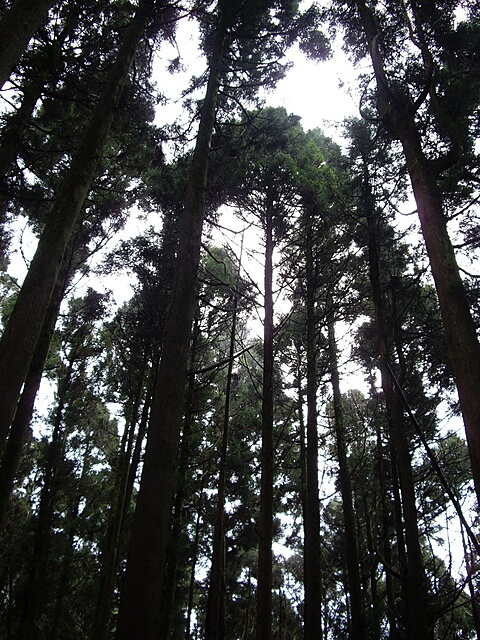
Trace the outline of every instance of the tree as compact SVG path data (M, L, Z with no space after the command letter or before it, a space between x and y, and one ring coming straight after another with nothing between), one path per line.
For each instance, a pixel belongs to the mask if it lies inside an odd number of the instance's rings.
M348 281L353 262L348 248L351 242L351 230L343 210L348 181L340 149L318 130L312 130L292 141L290 167L299 199L299 223L291 227L285 252L287 259L284 275L288 280L296 310L291 321L296 349L306 360L306 400L307 404L305 472L304 539L305 637L319 636L321 632L321 608L327 604L322 602L321 591L322 568L320 559L319 448L317 400L321 381L333 365L328 362L328 340L322 331L332 314L343 315L351 302L342 279ZM296 278L290 283L293 274Z
M272 630L273 553L273 506L275 450L274 437L274 268L273 254L284 236L288 220L296 216L296 199L287 154L300 132L297 118L288 115L281 109L268 109L247 120L241 135L242 144L246 144L247 153L238 176L238 187L231 198L243 216L254 216L255 224L262 229L264 248L264 307L263 332L262 423L261 484L260 496L258 576L257 597L257 619L256 630L257 638L271 638Z
M230 419L230 407L236 339L239 290L243 245L243 237L236 278L230 298L232 299L231 326L225 393L225 400L222 435L220 449L219 472L217 494L217 509L212 550L212 561L205 627L205 640L221 640L225 638L225 595L224 591L225 571L225 529L224 525L228 458L227 459ZM227 263L223 261L224 269L227 270Z
M57 0L40 0L33 5L27 0L16 0L9 9L3 15L0 20L0 88L3 86L28 44L33 35L46 19L49 10L56 4Z
M82 531L90 527L87 504L92 498L87 489L90 482L96 483L97 506L103 505L103 474L96 475L92 467L101 461L97 451L105 444L116 446L115 437L116 424L109 423L108 415L95 392L102 370L93 368L93 373L86 373L99 354L99 344L93 327L103 313L105 300L91 289L84 299L73 301L70 308L72 315L67 318L57 338L63 347L58 364L58 381L56 401L50 417L52 435L50 443L46 437L37 443L38 458L30 456L29 462L33 464L29 472L33 477L37 473L41 481L38 491L38 505L33 506L31 518L31 532L25 541L26 561L15 569L14 594L19 617L16 637L25 638L44 633L53 639L62 627L59 616L62 607L70 609L76 588L69 589L72 565L76 564L79 558L74 558L75 537L82 538ZM112 429L112 440L109 441L108 429ZM84 511L84 517L78 520L79 511ZM14 499L21 500L21 490ZM29 444L36 443L33 436Z
M118 640L139 636L145 640L157 638L160 626L159 607L162 592L169 517L174 489L174 476L184 402L183 398L188 358L188 348L195 304L196 276L199 262L209 150L215 115L220 76L220 67L227 28L222 18L215 37L206 95L202 110L197 140L191 166L184 209L181 224L175 276L170 306L165 325L164 343L153 401L150 427L129 553L126 576L122 591L117 630Z
M460 570L445 551L451 542L452 503L459 512L473 501L465 446L435 418L454 388L436 298L423 253L391 223L408 193L403 150L377 113L376 91L365 84L362 107L371 124L349 122L351 145L349 158L318 130L303 132L298 117L257 102L257 88L282 76L282 53L298 38L307 54L324 48L324 38L311 30L319 11L317 2L304 14L291 0L199 1L166 5L150 0L150 14L90 185L65 249L55 254L62 262L37 339L29 339L28 368L7 434L0 469L0 506L9 503L0 556L0 637L124 639L260 638L409 638L472 637L478 622L475 600L478 543L465 516L460 522L471 543ZM134 9L145 1L74 0L60 5L36 34L11 75L12 111L2 113L5 215L23 215L36 236L51 225L52 204L99 103L98 97L130 27ZM155 128L151 69L166 49L160 42L180 15L198 22L207 70L184 90L189 98L206 88L204 100L188 100L189 134L173 139L178 127ZM453 107L453 87L463 72L450 35L475 68L472 20L454 33L439 26L450 17L418 6L438 68L438 106ZM387 0L388 13L374 5L384 39L377 39L391 91L418 90L422 59L394 37L408 14L414 29L413 0L403 6ZM447 216L459 221L469 251L475 244L475 222L462 214L474 192L473 148L468 148L462 166L450 165L438 180ZM115 286L128 273L134 295L118 309L99 308L91 320L96 294L78 295L87 278L116 277ZM433 133L432 94L413 115L429 158L447 150L447 138ZM230 246L212 247L233 216L256 235L256 248L246 251L241 278L236 266L239 232L227 230ZM367 375L368 390L342 392L344 363ZM14 310L16 282L1 274L2 324ZM474 134L471 106L459 99L458 137ZM338 2L339 23L360 24L357 5ZM122 225L130 208L143 227L137 238L125 239ZM39 383L57 392L47 415L43 402L33 403ZM110 253L93 271L91 253L100 247ZM265 271L257 280L243 275L254 261ZM362 28L347 32L351 42L363 40ZM467 293L477 314L474 285ZM262 338L252 337L260 322L264 321ZM348 355L342 337L355 343ZM201 125L194 145L191 136L197 122ZM255 304L254 321L244 318Z
M427 585L420 545L413 473L402 403L392 377L391 362L391 353L387 331L382 289L379 250L379 241L375 217L376 204L374 200L365 156L362 206L368 225L369 274L372 291L372 297L375 313L375 322L380 360L381 380L387 408L392 451L392 464L396 466L399 479L405 530L405 538L407 555L403 578L405 591L407 615L407 629L413 638L433 638L433 629L427 603Z
M161 600L169 517L174 491L174 479L183 409L190 336L195 306L196 278L199 263L211 140L221 85L236 84L240 78L238 95L247 94L261 73L265 82L273 82L282 71L277 62L289 40L296 7L289 3L279 6L270 2L249 2L238 8L220 0L213 15L206 14L208 28L205 43L209 66L205 98L201 108L198 132L192 157L181 223L176 267L171 301L166 323L162 353L154 396L144 464L119 614L117 640L139 635L145 640L157 637L160 622L157 604Z
M353 500L352 481L347 454L345 431L345 425L340 388L340 382L338 368L338 358L334 324L335 318L330 316L328 328L331 376L333 395L333 406L337 453L339 468L338 476L342 498L342 506L345 526L347 570L350 601L350 610L351 622L348 637L361 639L367 637L367 633L359 561L357 528L355 521L355 512Z
M35 401L41 382L62 300L69 281L74 270L75 257L69 255L62 266L61 273L52 296L49 307L45 316L44 325L36 346L15 415L9 434L0 468L0 527L3 528L4 523L7 512L9 498L13 488L15 476L22 450L28 437L28 433L34 409Z
M476 107L475 93L478 89L478 61L470 43L470 33L479 27L474 20L455 26L455 4L444 3L432 13L430 5L414 0L400 7L394 3L384 12L377 11L364 0L357 0L354 14L350 8L340 5L336 14L347 29L347 40L355 49L354 55L361 56L368 53L372 64L376 87L372 97L372 110L363 109L368 118L377 118L393 138L400 141L411 183L439 302L449 353L455 376L465 428L477 498L480 502L480 347L465 288L461 278L455 254L448 232L442 177L453 173L459 183L462 164L468 166L473 159L471 114ZM399 66L396 51L404 50L403 38L412 45L404 65ZM469 89L458 104L459 77L468 78ZM469 72L463 67L462 59L468 60ZM351 31L358 28L359 38Z
M90 187L118 104L137 48L155 4L150 0L144 0L139 6L138 10L126 33L124 40L87 129L70 167L65 176L54 206L42 234L34 257L0 342L0 384L3 399L0 417L0 447L2 451L15 410L20 390L26 375L58 274L61 262L79 214Z

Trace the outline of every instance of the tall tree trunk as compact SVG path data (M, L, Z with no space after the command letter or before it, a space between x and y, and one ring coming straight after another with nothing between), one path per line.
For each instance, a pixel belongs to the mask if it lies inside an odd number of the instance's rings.
M453 248L449 236L436 177L425 156L421 147L418 131L408 127L401 139L411 180L422 230L436 288L449 354L453 367L466 434L467 443L478 504L480 505L480 346Z
M158 640L161 619L160 615L166 550L168 538L170 513L173 499L175 472L180 435L180 429L185 403L185 387L191 331L194 315L203 223L205 211L205 196L210 147L215 116L226 28L220 19L210 63L210 71L206 94L202 108L198 134L191 165L181 226L172 297L166 321L162 353L154 396L141 482L139 491L125 579L121 596L116 640L130 640L135 637L144 640Z
M399 617L407 629L409 624L408 615L408 604L409 598L407 586L407 582L405 578L408 574L408 558L405 537L400 486L398 467L396 452L392 443L392 435L393 428L391 424L391 415L387 412L386 418L388 426L389 448L389 461L391 472L391 484L393 500L393 517L395 525L396 553L397 552L400 577L401 577L399 589L403 605L402 610L403 615Z
M371 518L372 510L370 504L369 496L364 492L362 495L362 503L365 520L365 530L366 546L368 553L368 580L371 595L369 604L364 601L364 611L366 620L366 627L370 629L370 640L381 640L382 613L379 605L383 595L379 593L378 584L378 574L379 560L376 551L374 539L376 527L374 522ZM364 583L363 588L363 592L368 594L368 588ZM357 534L360 527L357 526Z
M274 447L273 428L273 295L272 287L273 271L273 199L268 192L265 216L265 273L263 363L262 402L262 430L260 510L258 529L259 540L258 549L256 640L272 640L272 570L273 564L272 553L273 531L273 451Z
M236 289L232 294L233 301L232 308L232 319L229 349L229 358L225 394L225 400L219 468L219 473L217 495L216 515L212 553L212 560L207 607L205 631L205 640L225 640L225 536L224 525L228 443L230 416L230 405L233 367L235 350L238 298L238 293L243 246L243 235L236 281Z
M473 624L473 628L475 629L476 640L480 640L480 613L478 607L478 590L476 590L473 578L476 571L475 560L473 560L477 557L470 540L467 546L467 543L464 527L462 525L461 530L463 553L467 575L468 590L470 595Z
M18 0L14 0L9 10L5 12L0 22L0 89L3 87L34 34L45 21L49 10L56 4L58 0Z
M312 638L322 640L321 548L320 543L320 512L318 470L317 394L317 358L316 335L315 304L316 283L313 253L313 222L311 213L307 213L305 247L306 277L307 348L306 352L307 372L306 475L306 495L304 513L304 579L305 601L304 626L305 640Z
M340 388L340 382L338 368L337 347L334 326L334 316L331 312L328 322L329 353L330 357L331 376L336 440L339 469L339 476L345 531L348 586L348 592L350 599L350 611L351 615L349 635L350 640L362 640L366 638L365 617L361 581L356 527L352 485L347 455L344 418Z
M404 520L407 555L407 565L403 575L406 598L407 624L408 637L414 640L433 640L432 618L429 611L427 584L420 545L413 473L404 417L402 400L396 390L390 371L389 358L389 346L386 328L380 272L378 225L378 218L375 214L375 205L370 190L367 164L364 159L364 204L368 227L369 274L375 315L382 386L386 402L392 449L393 465L397 467Z
M36 398L40 385L45 365L64 293L71 275L75 271L74 251L70 251L70 256L64 262L60 276L57 282L44 320L44 324L37 343L10 431L4 454L1 460L0 475L0 530L3 528L10 496L13 488L15 475L23 448L28 436L28 431L32 417Z
M40 238L38 246L0 342L0 396L2 400L0 407L0 452L3 451L9 428L14 415L21 388L26 376L56 282L63 257L96 170L98 163L138 45L141 39L149 16L156 0L142 0L134 18L127 30L116 60L112 67L88 127L63 181L56 201Z
M453 247L448 233L447 222L443 209L440 186L438 182L443 158L432 160L427 158L422 148L420 131L409 103L395 97L395 92L389 85L378 44L380 34L373 13L366 5L364 0L357 0L357 7L368 42L376 79L379 115L383 118L402 145L417 207L418 213L438 297L448 350L453 367L463 418L477 499L480 506L480 345Z
M176 483L176 490L173 505L168 545L168 551L164 582L164 597L162 601L161 622L162 626L160 637L170 638L174 623L174 617L177 594L176 584L179 549L181 542L182 527L185 519L184 512L184 505L187 494L188 483L187 472L189 467L191 454L190 449L190 440L194 417L194 410L196 386L195 375L191 374L188 380L188 384L185 417L183 424ZM194 362L198 346L198 339L200 335L199 316L199 307L197 306L192 333L191 348L191 361Z
M173 506L169 538L167 559L164 582L164 597L162 603L162 624L160 637L170 638L176 622L175 618L177 597L177 578L179 551L180 550L182 529L185 523L184 506L187 489L187 473L190 460L190 437L192 422L192 413L190 408L195 386L193 375L189 382L187 409L182 432L182 436L178 467L175 498Z
M185 635L185 640L192 640L191 626L194 601L194 597L196 582L195 578L196 568L199 552L199 545L200 533L204 500L204 486L206 478L208 472L207 463L204 463L204 467L201 480L198 497L198 503L196 515L195 530L193 545L193 556L191 561L187 608Z
M392 564L392 553L390 540L391 536L390 514L390 510L387 505L387 480L385 464L384 448L382 444L382 435L380 424L377 422L376 433L376 455L375 474L378 479L380 496L381 524L380 530L385 579L386 603L386 614L389 625L389 636L390 640L399 640L399 634L397 620L397 613L395 593L393 577L391 570Z
M20 460L22 449L28 438L28 434L36 397L39 389L50 345L55 323L57 319L61 300L52 301L51 307L47 312L44 327L41 333L34 355L32 359L19 402L0 467L0 529L2 529L7 515L8 503L13 489L16 471Z

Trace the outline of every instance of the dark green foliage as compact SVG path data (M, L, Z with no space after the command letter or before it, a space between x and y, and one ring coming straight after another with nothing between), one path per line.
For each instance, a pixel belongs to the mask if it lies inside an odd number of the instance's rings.
M249 271L270 228L275 249L272 399L273 457L271 610L273 638L299 640L305 637L309 581L305 547L308 464L317 470L321 562L318 569L322 640L349 637L352 611L342 482L338 472L339 440L334 430L328 323L335 316L337 336L343 336L338 365L355 369L357 378L341 378L345 460L351 485L364 616L369 640L411 639L403 579L408 551L387 403L377 372L382 363L368 268L372 219L379 256L379 276L391 368L417 420L417 427L403 405L404 433L412 464L421 555L435 639L474 638L480 629L476 597L478 556L462 536L444 487L418 433L421 429L469 523L474 499L467 448L455 429L456 396L436 292L426 269L426 256L397 212L409 206L410 194L392 104L402 105L415 120L429 165L433 168L457 250L472 262L463 262L468 297L477 325L480 312L476 268L478 241L478 177L479 23L472 3L461 20L456 1L372 4L380 33L377 42L392 103L365 78L360 108L369 122L347 121L348 153L317 129L304 132L299 116L260 104L258 86L274 86L288 68L282 54L295 42L307 57L322 61L330 54L330 41L323 32L325 18L332 17L352 57L360 61L368 52L368 36L354 3L334 2L322 9L315 3L302 14L296 0L229 2L175 2L148 23L68 250L72 271L84 277L67 289L46 366L41 395L16 475L0 546L0 640L103 640L114 635L143 462L145 431L164 430L165 422L150 421L152 392L157 379L173 286L193 154L186 139L176 141L188 151L164 156L172 129L154 126L159 97L152 73L163 59L162 40L173 41L178 15L198 21L206 61L217 65L219 89L205 194L205 212L210 228L203 238L191 339L186 341L186 407L181 421L172 508L162 522L170 525L162 600L162 637L181 640L205 637L224 432L228 432L223 524L225 640L258 639L256 610L261 481L263 343L254 333L263 314L262 286ZM2 221L22 214L36 234L43 229L138 2L93 0L57 3L14 69L11 105L0 115L0 204ZM245 223L253 222L262 238L238 272L239 237L229 246L218 240L226 207ZM10 315L18 284L7 276L9 228L0 237L2 321ZM128 278L133 294L119 309L92 281L103 276ZM233 313L237 314L228 419L224 424ZM103 587L107 610L93 631L95 604ZM131 215L144 220L132 239L121 231ZM93 276L89 271L91 255L107 246L107 255ZM206 74L185 87L185 98L206 83ZM207 100L188 103L193 122ZM102 583L106 558L112 561L113 573ZM185 367L175 360L168 378ZM183 306L170 323L182 322ZM10 3L0 3L0 16Z

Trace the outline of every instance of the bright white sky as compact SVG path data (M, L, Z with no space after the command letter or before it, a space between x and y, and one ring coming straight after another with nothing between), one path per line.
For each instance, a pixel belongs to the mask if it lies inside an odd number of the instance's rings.
M350 89L354 87L356 72L344 53L337 47L332 59L324 62L315 62L307 59L295 48L291 53L294 66L280 83L275 91L267 97L268 103L274 106L283 106L291 113L301 116L304 129L319 128L337 141L341 132L337 129L346 116L359 115L357 98L349 94Z
M325 62L316 62L309 60L295 46L289 51L287 59L295 64L284 79L279 82L275 90L264 94L268 105L285 107L287 111L301 117L304 129L320 128L332 138L338 139L337 127L348 115L358 115L358 98L349 95L350 89L354 89L357 73L338 43L333 47L334 53L331 59ZM167 42L161 48L157 59L155 73L158 89L170 100L166 106L158 106L157 121L159 125L171 123L181 110L181 92L187 87L191 75L199 75L205 70L205 62L197 47L197 32L195 23L185 21L179 25L177 33L178 50ZM170 60L180 55L185 71L171 75L165 70Z

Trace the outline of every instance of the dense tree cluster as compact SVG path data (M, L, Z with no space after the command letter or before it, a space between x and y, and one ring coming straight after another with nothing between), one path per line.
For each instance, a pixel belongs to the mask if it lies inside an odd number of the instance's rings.
M0 2L0 290L2 332L0 347L0 640L192 640L349 639L431 640L480 638L478 507L480 500L480 374L478 260L480 25L476 3L414 0L302 2L295 0L45 0ZM332 39L340 37L351 60L369 69L357 81L361 117L343 122L343 149L319 129L303 130L300 117L261 101L289 69L287 53L293 46L319 62L330 56ZM176 48L176 32L193 27L198 33L204 71L184 91L188 126L154 124L165 100L154 83L166 41ZM23 282L15 278L12 247L27 226L36 246ZM119 305L102 280L129 281L132 295ZM143 219L142 231L126 233L133 216ZM403 215L413 204L419 227ZM182 66L181 54L167 66L172 73Z

